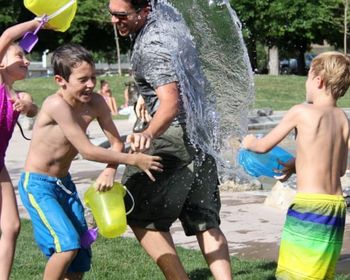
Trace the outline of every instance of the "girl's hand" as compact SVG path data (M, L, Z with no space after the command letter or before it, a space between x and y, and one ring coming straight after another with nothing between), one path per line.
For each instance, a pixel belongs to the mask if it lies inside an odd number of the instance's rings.
M11 102L13 102L13 110L14 110L23 114L27 114L30 110L33 104L32 102L27 100L17 98L13 98L12 97Z

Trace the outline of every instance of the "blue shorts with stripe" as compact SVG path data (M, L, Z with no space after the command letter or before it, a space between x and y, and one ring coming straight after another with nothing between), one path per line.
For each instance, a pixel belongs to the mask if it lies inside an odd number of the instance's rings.
M18 186L21 199L30 216L32 221L35 240L44 254L49 257L54 253L56 253L74 250L78 250L78 254L69 267L68 272L83 272L90 270L91 260L91 248L85 249L80 246L80 237L87 229L87 224L84 215L84 208L78 196L75 185L72 181L70 175L63 178L52 177L42 174L26 172L22 173Z

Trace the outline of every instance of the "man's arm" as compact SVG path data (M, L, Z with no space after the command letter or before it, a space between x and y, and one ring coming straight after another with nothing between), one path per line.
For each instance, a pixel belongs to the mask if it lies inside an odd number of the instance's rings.
M179 92L177 82L173 82L168 84L161 86L156 89L156 93L159 100L159 106L155 114L149 124L146 130L140 133L135 133L128 136L128 142L130 142L132 150L137 151L143 151L147 150L150 146L152 139L157 137L164 133L178 114L179 106L180 93Z

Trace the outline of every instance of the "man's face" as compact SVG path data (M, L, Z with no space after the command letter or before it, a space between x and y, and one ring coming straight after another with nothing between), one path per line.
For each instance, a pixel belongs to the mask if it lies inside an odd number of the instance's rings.
M135 10L129 1L119 0L110 0L109 5L109 11L111 15L111 19L112 23L116 25L118 31L121 36L127 36L131 34L136 32L143 27L146 21L148 13L148 8L144 8L137 10Z

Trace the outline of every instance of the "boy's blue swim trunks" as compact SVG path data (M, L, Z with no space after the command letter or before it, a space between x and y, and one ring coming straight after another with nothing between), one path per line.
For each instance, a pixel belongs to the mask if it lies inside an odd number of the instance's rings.
M22 173L18 186L21 199L30 216L32 221L35 240L44 254L49 257L54 253L74 250L78 249L78 253L68 269L68 272L82 272L90 270L91 260L91 248L87 249L81 248L80 241L80 237L87 229L87 224L85 220L83 206L78 196L75 185L72 181L70 175L63 178L52 177L42 174L26 172Z

